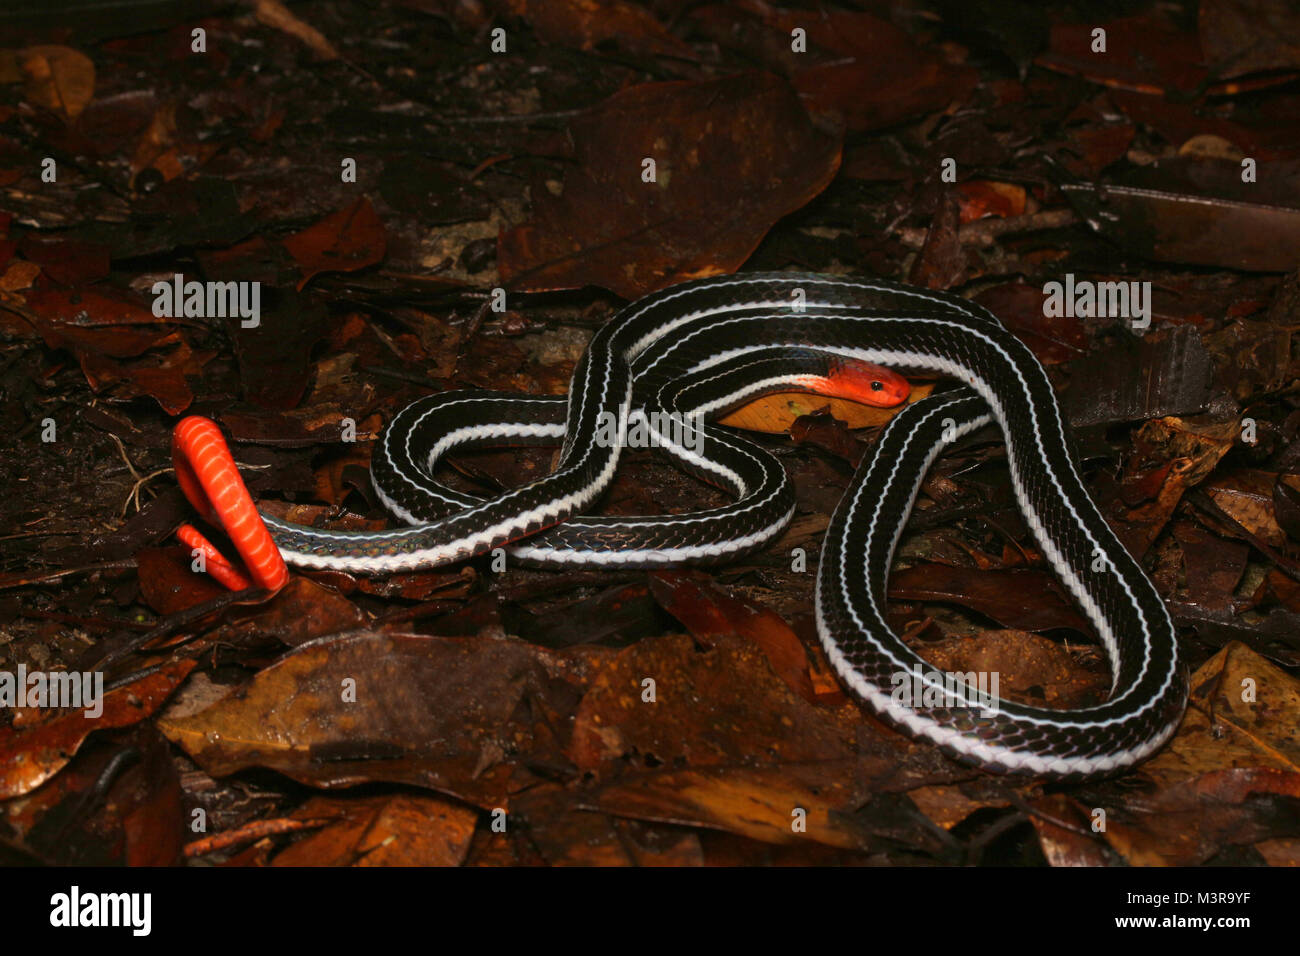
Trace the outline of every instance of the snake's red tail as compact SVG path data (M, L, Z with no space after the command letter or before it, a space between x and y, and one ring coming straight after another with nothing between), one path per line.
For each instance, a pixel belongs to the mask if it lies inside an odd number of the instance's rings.
M179 485L189 501L204 517L224 528L252 576L252 582L226 560L193 525L184 525L176 532L183 542L203 553L208 573L232 590L242 590L254 583L263 588L278 589L288 581L288 570L249 494L219 427L212 420L199 416L189 416L178 423L173 432L172 449L173 461Z

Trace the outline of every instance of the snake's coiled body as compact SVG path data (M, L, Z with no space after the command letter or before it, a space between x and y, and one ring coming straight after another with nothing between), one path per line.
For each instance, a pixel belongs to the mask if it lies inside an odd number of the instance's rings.
M838 675L878 716L982 768L1073 778L1109 773L1149 757L1175 730L1187 696L1172 624L1156 590L1102 519L1077 473L1054 389L1032 353L983 309L961 298L881 281L776 273L704 279L664 290L631 304L595 334L576 370L567 400L458 392L421 401L396 415L374 456L371 473L386 504L414 526L380 533L325 532L267 519L273 536L289 564L377 573L437 565L510 544L523 559L545 564L652 566L725 559L772 541L792 513L793 497L781 466L749 443L706 425L703 454L669 447L690 469L735 491L739 501L713 512L667 518L576 518L606 489L618 465L621 443L597 441L603 418L625 423L657 409L713 416L763 392L791 386L833 362L849 359L906 372L942 373L964 386L908 407L892 421L832 517L821 554L815 606L819 637ZM893 553L925 471L944 445L992 420L1001 425L1016 498L1037 544L1096 630L1115 675L1109 701L1093 708L1064 712L984 699L940 680L884 623L884 592ZM559 463L552 475L491 499L477 499L443 488L430 474L438 456L457 444L563 440ZM943 696L901 702L894 689L919 669Z

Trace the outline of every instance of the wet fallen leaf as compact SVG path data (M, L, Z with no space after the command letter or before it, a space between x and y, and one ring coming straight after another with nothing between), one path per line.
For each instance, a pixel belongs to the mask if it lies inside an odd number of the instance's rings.
M481 577L473 567L463 566L453 570L440 568L419 572L399 573L380 578L362 576L355 582L359 592L390 598L425 601L438 598L451 600L468 597Z
M276 640L287 646L297 646L322 637L353 630L365 623L366 615L354 604L336 590L302 576L295 576L268 601L234 613L228 622L204 637L205 641L217 646L257 641Z
M11 262L0 277L0 292L15 292L24 290L31 287L40 273L40 267L34 263L22 259Z
M948 192L934 192L932 200L933 211L921 250L912 265L907 277L907 282L921 287L941 290L951 288L965 281L968 259L960 240L959 204L955 195Z
M635 774L599 790L583 802L586 807L645 820L718 829L763 842L781 844L817 844L848 849L877 850L899 841L938 856L945 847L932 827L907 799L885 787L864 809L862 793L881 786L890 760L867 756L861 760L830 760L773 767L751 766L725 766Z
M1300 541L1300 490L1280 477L1273 485L1273 508L1275 520L1284 533L1293 540Z
M193 570L191 553L187 547L173 545L165 547L143 547L136 555L142 597L153 610L163 615L173 614L214 599L226 593L225 589L212 578Z
M184 340L179 339L175 348L160 356L151 355L135 362L119 362L89 351L81 355L81 364L91 388L98 392L111 387L119 398L126 399L144 395L153 398L167 414L178 415L189 407L194 398L188 379L198 377L204 366L218 353L210 350L192 350Z
M19 250L25 258L39 265L46 275L65 286L81 287L108 277L110 269L109 249L99 244L73 240L42 240L29 235L19 243Z
M0 803L0 817L7 829L7 837L48 865L107 866L172 866L180 863L182 835L185 831L184 797L169 745L151 724L139 722L128 731L115 733L101 745L83 748L58 775L30 793Z
M27 306L51 327L65 331L75 328L87 330L105 326L156 326L169 327L175 324L174 320L156 316L141 297L114 291L89 288L85 289L41 289L26 296ZM120 335L121 329L113 329Z
M936 51L918 45L908 32L874 13L840 10L819 10L815 15L766 4L752 4L740 9L716 3L692 11L692 19L720 43L785 74L814 112L830 113L850 129L859 132L900 125L907 120L960 102L973 91L978 78L971 68L950 63ZM799 35L803 46L798 52L792 51L792 38Z
M233 343L246 399L265 409L287 412L300 404L310 382L313 369L310 359L313 350L325 334L326 310L319 302L310 301L307 297L284 294L274 317L264 316L256 327L245 328L239 319L227 319L226 326Z
M1162 11L1103 22L1091 21L1055 24L1051 27L1049 50L1036 59L1038 65L1073 75L1079 75L1093 82L1146 94L1160 94L1175 90L1185 92L1193 90L1207 77L1200 42L1194 34L1180 30ZM1099 29L1104 32L1101 40L1094 32Z
M294 811L293 819L316 820L333 818L337 821L295 842L274 857L273 866L456 866L463 860L478 820L478 812L439 797L411 794L359 798L312 797Z
M127 685L105 692L102 701L102 712L96 716L87 716L82 709L46 713L43 721L25 730L0 729L0 798L9 798L28 792L43 783L67 764L90 733L99 730L128 726L150 716L172 693L196 665L194 661L182 660L167 664Z
M1268 866L1286 866L1295 867L1300 866L1300 838L1275 838L1265 840L1255 844L1255 850L1261 855Z
M1041 287L1020 282L992 286L975 295L975 301L987 308L1022 341L1031 348L1038 359L1046 365L1058 364L1076 358L1088 350L1088 338L1077 316L1048 316L1044 314L1045 297Z
M335 271L351 272L378 263L384 258L387 242L384 226L367 198L362 197L348 207L340 210L298 233L283 240L282 244L298 264L302 275L296 287L301 290L312 278L321 273Z
M1110 677L1099 664L1089 670L1081 667L1069 648L1042 636L1019 631L987 631L976 637L952 637L916 645L916 649L930 665L945 673L988 675L989 686L979 688L1028 705L1064 708L1087 707L1100 702L1110 685ZM995 678L998 683L995 689L990 682Z
M1006 801L991 801L972 798L963 792L959 785L932 785L917 788L908 792L908 796L921 812L937 825L949 830L978 810L991 806L997 807L1006 806Z
M704 578L677 571L663 571L651 575L651 592L663 607L686 626L693 636L707 647L711 647L718 635L738 636L756 643L766 656L772 667L792 691L809 701L815 700L816 692L810 678L808 654L794 632L776 613L727 593Z
M1235 590L1246 568L1250 548L1239 542L1227 541L1188 522L1177 522L1171 530L1182 547L1189 599L1196 603L1211 608L1228 608L1233 604Z
M1102 125L1081 127L1068 131L1067 152L1062 158L1062 163L1070 173L1088 180L1097 176L1108 167L1125 156L1137 132L1136 127L1130 123L1109 123Z
M1104 866L1109 862L1097 835L1091 831L1093 820L1076 800L1065 794L1051 794L1038 797L1031 806L1038 812L1030 814L1029 818L1037 833L1040 847L1051 866Z
M798 843L808 840L844 848L866 848L871 838L845 812L854 797L846 781L852 778L852 760L845 760L781 768L720 767L639 775L603 788L586 801L588 807L659 822L717 828L765 842Z

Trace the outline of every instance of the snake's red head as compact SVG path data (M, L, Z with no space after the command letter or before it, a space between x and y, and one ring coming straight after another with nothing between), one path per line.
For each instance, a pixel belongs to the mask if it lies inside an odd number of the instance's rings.
M835 358L831 360L826 376L809 376L806 383L811 391L831 397L844 399L875 407L888 408L903 404L910 395L910 384L904 377L886 368L859 360Z

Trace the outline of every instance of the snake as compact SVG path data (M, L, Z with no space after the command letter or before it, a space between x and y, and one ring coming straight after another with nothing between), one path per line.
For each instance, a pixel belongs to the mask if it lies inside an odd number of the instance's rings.
M713 276L663 288L629 304L598 328L578 361L566 396L529 396L487 391L452 391L420 399L391 418L371 459L372 482L382 502L407 525L382 531L336 531L297 525L263 514L271 539L290 566L373 574L437 567L502 548L523 562L553 567L649 568L723 562L771 544L788 524L796 506L791 482L770 452L715 425L716 418L762 394L793 389L830 393L887 407L906 397L906 376L927 375L952 380L952 387L905 406L886 426L831 516L816 568L813 609L818 640L841 685L885 723L979 770L1075 780L1109 775L1147 760L1174 734L1186 706L1188 683L1171 617L1153 583L1115 535L1087 491L1052 383L1032 351L985 308L958 295L885 280L805 273L771 272ZM1001 429L1015 501L1040 552L1094 630L1111 668L1111 688L1103 703L1063 710L992 696L971 682L939 673L889 627L885 617L888 573L927 470L945 448L992 423ZM641 426L689 471L733 494L727 505L694 514L632 517L587 515L612 482L631 429ZM486 499L456 490L433 477L437 462L453 448L530 444L559 445L552 472ZM689 422L697 441L685 441L664 423Z

